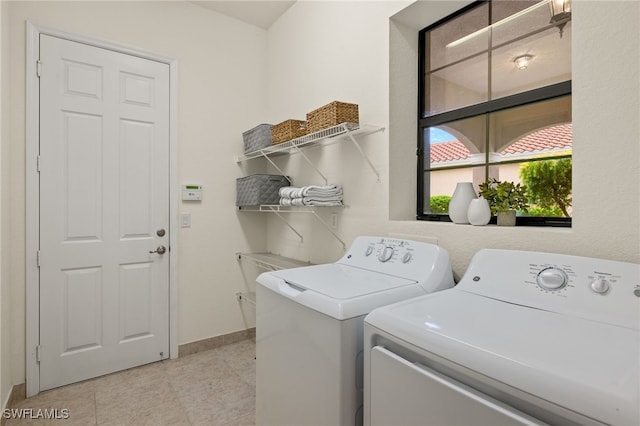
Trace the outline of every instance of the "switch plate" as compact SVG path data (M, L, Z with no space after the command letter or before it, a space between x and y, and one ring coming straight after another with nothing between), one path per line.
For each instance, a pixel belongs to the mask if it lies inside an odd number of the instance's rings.
M190 228L191 226L191 214L189 213L182 213L181 222L181 227L184 228Z
M331 213L331 227L332 229L336 229L338 225L338 217L337 213L333 212L335 213Z

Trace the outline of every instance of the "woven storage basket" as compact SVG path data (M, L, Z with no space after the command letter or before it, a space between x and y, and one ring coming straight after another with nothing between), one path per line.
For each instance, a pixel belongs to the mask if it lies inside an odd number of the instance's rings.
M280 175L258 174L252 175L236 179L236 190L237 194L236 201L236 206L278 205L280 199L278 190L282 187L290 186L290 182L287 177Z
M359 105L334 101L311 112L307 113L307 129L308 133L312 133L321 130L346 122L359 124L359 117L358 106Z
M247 153L253 152L271 145L271 132L272 124L261 124L243 133L243 138L245 151L245 155Z
M271 128L271 136L272 144L279 144L307 134L307 125L306 121L303 121L290 119L276 125Z

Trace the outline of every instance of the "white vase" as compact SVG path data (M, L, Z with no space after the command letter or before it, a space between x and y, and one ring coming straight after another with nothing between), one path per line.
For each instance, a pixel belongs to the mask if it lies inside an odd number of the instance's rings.
M461 224L468 224L469 222L467 213L471 200L476 199L477 196L471 182L458 182L449 204L449 217L454 223Z
M491 218L491 212L490 207L486 199L480 197L472 200L471 201L468 208L468 220L470 224L480 226L488 224Z

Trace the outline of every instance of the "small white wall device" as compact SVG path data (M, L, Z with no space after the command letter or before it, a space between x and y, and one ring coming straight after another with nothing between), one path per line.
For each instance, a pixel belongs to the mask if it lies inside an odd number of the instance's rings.
M182 186L182 201L202 201L202 185L186 184Z

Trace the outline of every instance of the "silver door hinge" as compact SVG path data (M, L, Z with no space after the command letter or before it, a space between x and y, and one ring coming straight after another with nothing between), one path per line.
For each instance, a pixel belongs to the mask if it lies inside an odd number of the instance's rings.
M40 266L40 252L38 249L36 256L36 264L39 269Z
M42 62L39 60L37 60L36 63L36 74L39 79L41 76L41 70Z
M37 346L36 347L36 362L38 362L38 364L41 360L41 346L39 345Z

